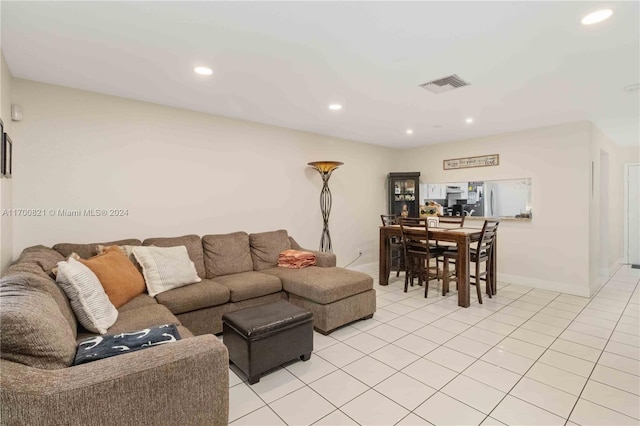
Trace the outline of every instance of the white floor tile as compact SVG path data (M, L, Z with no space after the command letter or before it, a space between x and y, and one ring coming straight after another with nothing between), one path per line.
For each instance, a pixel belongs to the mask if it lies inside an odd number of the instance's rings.
M553 301L547 305L548 307L560 309L570 312L579 313L585 307L581 306L578 306L574 304L559 302L561 301Z
M459 310L448 315L447 318L454 320L467 325L467 327L474 325L486 318L486 316L482 315L477 315L472 311L468 309Z
M424 359L420 359L402 370L402 372L415 379L435 389L439 389L456 376L456 372L452 370L428 360Z
M350 326L345 326L340 328L336 330L331 333L331 337L338 340L343 341L347 339L351 338L361 333L362 331L356 328L349 325Z
M502 311L497 312L489 317L489 319L496 321L502 322L508 324L518 327L528 320L528 318L523 318L519 316L512 315L505 313L501 310Z
M443 330L437 327L430 325L429 325L417 330L413 334L418 336L427 339L436 343L442 344L456 336L456 334L448 331Z
M414 412L421 417L436 425L476 425L481 423L484 419L485 415L479 411L472 408L442 393L438 392L417 408Z
M421 357L425 355L433 350L438 347L438 344L413 334L410 334L394 342L394 345L400 347L409 351Z
M550 347L550 349L570 355L593 362L597 361L602 351L594 348L569 341L562 339L557 339Z
M369 425L391 425L399 421L409 413L409 411L374 390L370 390L342 407L341 410L360 424Z
M407 332L387 324L383 324L366 332L388 342L392 342L408 334Z
M404 299L408 298L409 296L405 293L388 292L379 296L380 298L388 300L393 302L397 302Z
M338 367L342 367L366 355L363 354L363 353L341 342L324 349L316 352L315 355L319 356Z
M357 378L369 386L372 387L394 374L395 374L396 370L381 362L373 358L366 356L342 368L347 373Z
M398 303L406 305L415 309L421 308L427 305L428 304L427 300L422 297L418 298L414 297L410 297L399 301Z
M305 384L297 378L286 369L281 368L262 376L259 382L251 385L251 389L262 399L268 404L304 386Z
M507 337L495 347L527 358L534 359L538 359L542 354L546 348L536 345L517 339Z
M606 407L613 410L636 419L640 419L640 398L636 395L624 391L592 380L589 380L581 396L581 398Z
M495 333L504 335L505 336L513 332L517 327L512 325L490 319L486 319L476 324L476 327L484 329Z
M232 387L242 382L243 381L233 370L229 369L229 387Z
M640 376L640 361L608 352L604 351L602 354L598 362L601 365L610 367L627 373L637 375L635 376Z
M571 324L571 320L565 319L555 316L549 315L542 313L538 313L531 318L531 319L542 323L551 325L559 327L564 329Z
M606 329L610 331L615 329L618 322L587 315L581 314L575 318L575 322L601 327Z
M366 385L343 371L338 370L310 384L313 389L337 407L341 406L363 393L369 388Z
M443 387L440 391L488 415L503 398L506 394L478 381L474 380L463 375L460 375Z
M502 426L505 424L497 420L491 417L487 417L481 424L481 426Z
M617 426L631 425L638 426L638 420L632 418L581 398L576 405L571 415L570 420L582 426L600 426L604 425Z
M440 319L429 324L430 325L452 333L457 334L461 333L468 329L470 325L466 323L458 321L453 318L453 315L455 315L459 312L456 312L448 316Z
M548 349L540 358L538 361L557 368L577 374L584 377L589 377L594 366L594 363L578 358Z
M285 368L293 374L299 379L305 383L310 383L329 374L338 368L321 357L313 354L308 361L302 361L300 360L292 364L287 365Z
M578 397L545 384L525 377L519 382L509 394L514 396L567 419Z
M604 339L585 334L571 330L567 329L561 334L560 334L559 338L583 345L591 347L599 350L603 350L607 343L607 339Z
M614 331L610 338L611 341L622 343L633 346L640 347L640 336L636 334L631 334L618 331Z
M521 309L523 309L531 311L535 313L538 312L544 308L543 306L526 302L517 300L509 304L509 306Z
M543 425L564 425L565 419L515 397L507 395L491 414L492 417L508 425L530 425L534 426Z
M635 325L621 323L617 323L616 328L615 326L615 331L620 331L621 333L625 333L634 335L638 335L640 332L640 321L639 324L633 324Z
M314 424L314 426L349 426L353 425L357 426L359 424L339 410L337 410L324 417Z
M509 335L509 337L513 338L534 344L543 347L547 347L553 343L556 338L555 337L522 328L519 328Z
M574 321L570 326L569 324L568 330L574 331L599 338L603 339L607 339L611 337L612 329L604 328L600 326Z
M383 323L398 317L399 315L395 313L388 311L384 309L377 309L374 315L373 319L374 319Z
M625 391L636 395L640 395L640 377L601 365L596 365L595 369L590 377L590 379Z
M508 306L500 310L500 312L506 314L526 319L530 319L535 313L531 311L515 307Z
M432 425L432 424L418 416L413 413L411 413L408 415L395 425L396 426L428 426Z
M419 357L419 356L396 345L388 345L370 354L371 357L376 359L397 370L401 369L416 361Z
M313 345L314 351L319 351L337 343L339 341L329 336L326 336L314 331L314 347Z
M605 351L630 358L637 359L635 360L640 360L640 352L637 347L616 342L609 341L605 348Z
M256 410L264 406L265 404L249 387L246 383L241 383L229 389L229 421L231 422Z
M410 377L403 373L397 373L375 386L376 390L390 399L409 410L413 410L431 396L436 390Z
M552 316L556 316L565 319L572 320L577 317L578 314L574 313L576 312L568 312L560 309L554 308L546 307L539 311L541 313Z
M236 426L267 426L286 425L269 407L263 407L229 424Z
M509 392L522 376L521 375L484 361L478 360L464 371L463 375L470 377L478 381L488 385L503 392Z
M270 404L270 408L289 425L297 425L310 424L320 419L335 410L335 407L315 392L310 388L306 386Z
M387 342L368 333L362 333L350 338L345 340L342 342L366 354L368 354L389 344Z
M446 342L444 346L458 351L475 358L478 358L485 354L493 346L486 344L482 343L472 339L462 336L458 336Z
M475 326L470 328L460 335L492 346L496 344L506 337L502 334L495 333Z
M496 348L493 348L485 354L481 359L485 361L503 368L521 375L523 375L533 364L535 360Z
M411 318L405 316L401 316L386 323L389 325L398 328L407 332L412 332L424 326L425 324L419 321L416 321Z
M540 333L549 335L555 337L559 336L564 330L564 328L532 320L528 320L530 321L525 322L521 327L528 330L535 331Z
M568 393L578 396L582 390L588 378L538 362L532 366L525 376L529 378L556 388Z
M394 303L394 304L386 306L385 305L385 310L386 310L399 315L404 315L415 310L417 308L412 307L402 304L398 303Z
M445 316L453 312L458 309L451 307L447 307L439 305L433 304L431 304L424 308L422 308L419 310L435 314L441 316Z
M609 312L603 311L587 308L585 308L576 318L580 317L580 318L584 317L599 318L611 321L615 321L617 322L620 317L620 314Z
M425 325L437 320L443 316L431 312L427 312L422 309L417 310L407 314L403 317L409 318Z
M442 346L424 356L424 359L432 361L455 371L461 372L474 362L476 358L464 354L455 350Z

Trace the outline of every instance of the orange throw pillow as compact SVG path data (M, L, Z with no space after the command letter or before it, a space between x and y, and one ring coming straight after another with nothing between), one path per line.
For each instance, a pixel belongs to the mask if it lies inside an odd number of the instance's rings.
M112 304L117 308L125 304L146 290L144 279L142 275L129 259L119 249L111 249L100 255L95 256L87 260L79 259L79 261L89 268L98 278Z

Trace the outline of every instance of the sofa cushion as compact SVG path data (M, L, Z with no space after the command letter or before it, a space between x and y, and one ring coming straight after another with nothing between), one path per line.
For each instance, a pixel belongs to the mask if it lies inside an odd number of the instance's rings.
M38 245L24 249L16 263L32 263L41 267L43 271L48 274L51 273L52 269L56 267L58 262L65 260L64 256L55 250L42 245Z
M271 268L277 265L279 254L284 251L291 249L291 244L286 230L277 230L277 231L249 234L253 270L258 271Z
M8 268L7 273L27 273L29 285L45 291L51 295L56 302L62 314L67 321L75 338L77 331L78 323L75 315L71 307L69 300L63 290L56 283L39 265L32 263L15 263Z
M230 291L230 302L237 302L262 296L278 292L282 290L282 284L279 278L274 276L252 271L223 276L216 277L215 281L227 287Z
M117 309L121 313L128 310L135 309L145 306L157 304L157 300L145 293L144 293L137 296Z
M273 275L280 278L283 284L283 290L305 298L317 303L326 304L369 290L373 289L373 278L368 274L337 267L320 267L312 266L302 269L274 268L262 271L262 273Z
M205 263L208 278L213 278L219 276L228 275L236 273L252 271L253 267L250 251L249 240L249 236L244 232L237 232L233 233L220 235L206 235L202 237L203 248L205 255Z
M85 265L70 257L68 261L58 262L58 272L56 281L61 287L69 299L72 308L79 322L88 330L96 333L105 334L108 328L114 324L118 316L118 312L109 299L96 275Z
M181 325L178 319L171 313L167 307L159 304L155 304L142 307L121 312L116 323L107 332L111 334L143 329L153 326L164 324L170 324ZM78 337L81 337L79 333Z
M60 311L56 302L50 294L43 290L31 285L28 273L11 272L4 275L0 281L0 338L2 345L0 356L4 359L43 369L58 369L70 366L75 354L75 340L74 335L66 320Z
M190 258L187 250L185 246L165 247L154 247L133 247L133 253L143 269L144 280L149 294L152 297L169 290L202 281L197 274L194 263Z
M97 276L109 299L114 306L118 308L145 291L145 282L143 277L131 261L119 250L115 249L93 257L87 260L81 259L78 261L90 269Z
M144 246L168 247L185 246L187 250L189 257L194 263L197 273L200 278L206 278L203 249L201 238L196 235L184 235L186 236L161 238L148 238L143 241Z
M230 292L228 288L218 283L208 279L203 279L201 282L185 286L180 288L167 291L157 295L156 300L160 303L165 306L174 314L179 314L205 308L224 304L228 302L230 297Z
M60 253L65 258L69 257L74 252L78 254L81 258L86 259L90 258L98 254L98 246L100 245L104 246L117 245L128 245L139 246L142 244L140 240L136 239L127 239L115 241L85 244L67 243L60 243L53 246L53 249Z

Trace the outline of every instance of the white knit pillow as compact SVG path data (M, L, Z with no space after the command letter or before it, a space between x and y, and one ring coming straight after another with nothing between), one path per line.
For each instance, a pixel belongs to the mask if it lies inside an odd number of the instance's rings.
M96 275L88 267L70 257L67 261L58 262L58 272L56 281L68 297L71 306L80 324L88 330L95 333L103 334L107 333L107 329L115 323L118 317L118 312L109 299Z
M163 292L179 287L202 281L198 276L194 263L190 259L187 251L186 246L164 247L145 246L143 247L134 247L132 250L135 257L143 269L143 274L148 292L152 297Z

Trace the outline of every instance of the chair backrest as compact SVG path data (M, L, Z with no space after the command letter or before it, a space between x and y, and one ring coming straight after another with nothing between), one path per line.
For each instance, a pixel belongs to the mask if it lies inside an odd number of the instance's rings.
M493 247L497 231L499 224L499 220L485 220L482 230L477 249L478 253L484 252L489 253Z
M394 214L387 215L383 215L381 214L380 216L383 226L395 225L399 224L397 222L397 216Z
M439 224L450 225L445 227L463 227L464 222L465 220L465 216L438 216L439 220Z
M398 221L401 229L402 243L406 252L409 251L428 251L428 221L424 218L399 218Z

